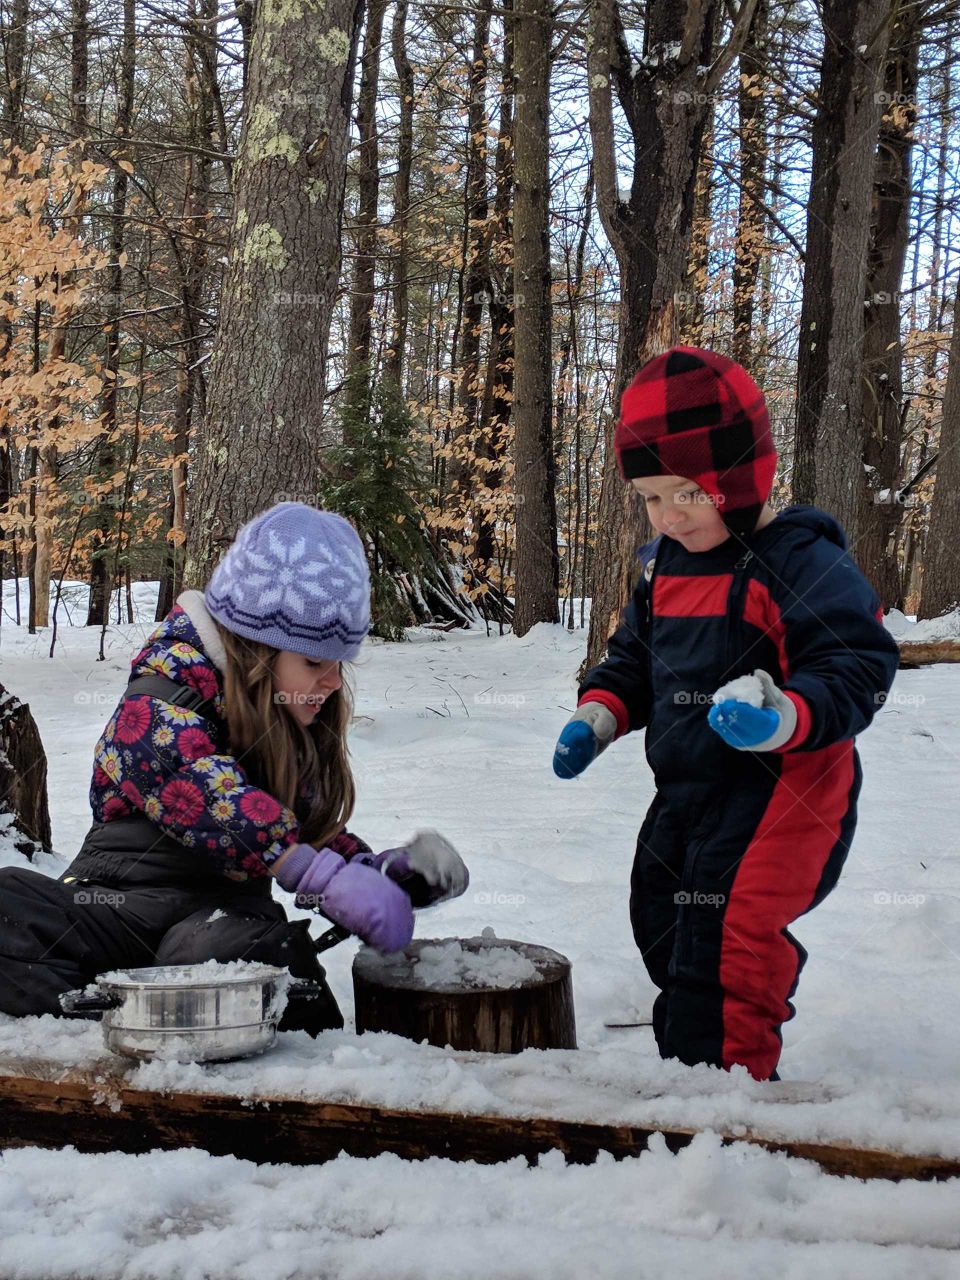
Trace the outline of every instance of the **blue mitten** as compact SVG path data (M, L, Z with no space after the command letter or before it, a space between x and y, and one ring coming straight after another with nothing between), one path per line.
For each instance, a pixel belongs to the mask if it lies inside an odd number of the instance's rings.
M571 778L583 772L588 766L613 740L616 734L617 720L613 713L601 703L592 701L582 704L562 731L557 743L553 759L553 771L560 778Z
M793 736L797 722L796 706L775 684L772 677L764 669L756 669L753 674L760 684L762 693L762 705L758 706L748 702L725 698L715 703L708 713L708 724L729 745L739 750L768 751L780 748Z

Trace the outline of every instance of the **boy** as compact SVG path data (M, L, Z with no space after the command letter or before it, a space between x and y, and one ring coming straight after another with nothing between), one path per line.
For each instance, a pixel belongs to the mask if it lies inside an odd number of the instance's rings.
M614 442L621 473L642 495L657 537L639 551L643 571L620 627L609 640L607 656L582 682L577 711L560 736L553 768L560 777L574 777L621 734L646 727L646 755L658 788L640 831L631 881L630 912L634 935L658 994L652 1020L660 1054L689 1064L744 1065L756 1079L776 1079L782 1033L806 954L786 926L819 903L836 884L854 832L862 773L853 737L868 726L891 686L898 664L897 645L883 626L879 598L846 552L845 534L831 515L800 505L776 515L767 504L777 460L763 395L741 365L712 352L678 346L644 365L624 394Z

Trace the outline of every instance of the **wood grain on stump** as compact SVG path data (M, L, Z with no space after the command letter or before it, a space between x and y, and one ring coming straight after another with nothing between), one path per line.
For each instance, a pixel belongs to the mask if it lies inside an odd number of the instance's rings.
M441 1047L499 1053L518 1053L527 1048L577 1048L570 961L560 954L542 946L507 940L474 938L418 940L401 952L385 956L363 947L354 959L353 974L357 1031L385 1031ZM416 973L422 949L459 941L464 951L511 948L531 961L537 969L536 976L509 987L467 985L426 987Z

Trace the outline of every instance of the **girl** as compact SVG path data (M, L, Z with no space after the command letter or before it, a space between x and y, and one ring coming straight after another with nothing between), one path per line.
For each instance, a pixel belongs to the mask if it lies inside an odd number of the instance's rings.
M614 441L621 473L641 494L658 537L640 550L642 573L620 628L609 638L607 658L588 673L580 688L579 709L560 735L553 766L559 777L575 777L615 738L646 726L646 754L657 790L639 834L631 883L630 910L635 939L658 992L652 1022L661 1054L687 1063L742 1064L758 1079L777 1078L782 1023L794 1014L791 998L807 954L786 927L824 898L837 881L854 833L862 770L854 742L885 699L898 665L898 647L884 627L878 597L847 553L843 531L831 516L812 507L794 506L776 516L767 504L777 459L762 394L741 366L715 353L679 346L643 366L624 395Z
M272 879L345 930L384 952L405 947L413 933L412 899L400 884L419 876L418 907L464 892L467 869L449 844L434 833L421 833L407 846L374 857L367 845L344 829L355 801L346 741L352 706L340 665L355 658L369 627L369 577L362 543L346 519L296 502L281 502L243 526L203 592L186 590L132 662L132 680L96 746L90 798L94 821L77 856L58 881L21 868L0 870L0 1011L17 1015L60 1012L59 995L111 969L245 959L276 964L322 984L323 998L289 1006L280 1028L303 1027L313 1033L344 1024L309 935L309 921L290 922L271 894Z

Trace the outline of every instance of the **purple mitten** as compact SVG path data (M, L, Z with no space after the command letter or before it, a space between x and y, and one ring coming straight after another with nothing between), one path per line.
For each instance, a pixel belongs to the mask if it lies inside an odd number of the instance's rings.
M312 907L377 949L386 952L400 950L411 941L414 926L412 905L406 893L378 871L356 859L348 863L329 848L318 850L307 844L300 844L287 856L277 874L277 880L283 888L295 893L298 907Z
M319 908L326 917L358 936L369 945L383 952L397 951L408 945L413 935L414 919L410 898L397 884L371 867L353 860L333 876L322 895Z
M457 897L464 893L469 883L469 873L461 857L450 843L436 831L426 830L417 833L405 846L388 850L374 856L364 854L353 861L362 861L400 884L412 899L415 907L423 907Z
M311 845L302 843L294 846L293 851L285 857L276 877L281 887L297 895L297 905L303 907L316 906L332 877L345 867L345 861L340 855L328 848L317 850Z
M362 853L353 860L370 866L385 875L389 874L394 880L401 880L410 874L411 870L406 849L401 847L387 850L375 855L371 853Z

